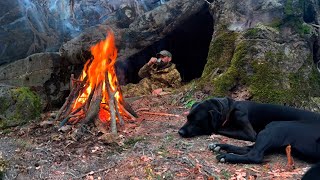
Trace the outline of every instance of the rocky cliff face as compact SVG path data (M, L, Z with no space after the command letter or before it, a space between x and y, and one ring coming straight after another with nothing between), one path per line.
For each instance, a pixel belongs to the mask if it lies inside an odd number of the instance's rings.
M40 89L40 92L45 94L49 100L48 104L64 101L71 73L78 75L82 69L82 65L91 57L90 51L90 47L106 37L106 33L108 28L112 29L116 35L118 51L118 62L131 56L157 41L162 39L182 23L186 21L189 17L198 12L204 7L204 1L190 0L174 0L148 1L138 0L134 1L128 0L94 1L82 1L66 0L58 1L50 0L46 1L42 0L37 0L9 1L5 0L0 8L5 8L0 12L5 12L0 20L2 22L0 30L0 37L6 37L0 45L1 49L0 68L0 83L3 83L15 86L26 86ZM13 13L10 8L16 8ZM20 57L27 57L16 60Z
M74 0L3 0L0 3L0 65L18 60L26 57L32 54L40 52L57 52L63 42L70 40L78 35L86 28L105 22L111 17L119 18L119 26L127 26L134 18L143 14L144 12L149 11L166 2L165 0L160 1L126 0L108 0L110 1L98 0L95 1L85 0L80 1Z
M244 97L240 97L241 92L247 92L244 99L252 99L257 101L266 102L295 104L307 101L314 96L319 96L320 76L315 63L319 62L319 33L317 24L319 24L319 2L314 0L308 0L304 1L292 0L244 1L218 0L211 4L212 14L216 20L214 37L212 41L208 57L208 61L202 76L202 82L211 81L214 91L214 95L230 95L240 99Z

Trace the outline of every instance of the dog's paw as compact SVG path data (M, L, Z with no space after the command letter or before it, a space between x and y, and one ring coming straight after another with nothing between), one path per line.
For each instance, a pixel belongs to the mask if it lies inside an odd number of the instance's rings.
M209 150L216 152L220 152L221 147L216 143L210 143L208 146Z
M224 154L220 155L217 155L216 158L219 162L224 163L226 162L226 159Z

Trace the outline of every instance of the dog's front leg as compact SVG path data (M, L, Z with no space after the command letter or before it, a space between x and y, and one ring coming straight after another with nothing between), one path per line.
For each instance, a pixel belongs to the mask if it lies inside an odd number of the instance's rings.
M248 136L247 139L251 141L255 141L256 139L257 134L255 130L253 128L250 122L248 117L247 112L241 111L242 110L237 110L236 112L235 110L235 115L236 119L235 123L239 125L240 126L242 131Z
M241 147L228 144L222 144L214 143L210 143L208 146L209 150L210 150L214 152L221 153L223 151L228 152L226 153L231 153L240 155L244 155L248 153L252 148L254 146L249 146Z
M262 163L263 157L265 152L272 149L278 148L283 146L285 141L284 140L282 131L278 131L280 129L268 128L260 132L257 137L256 142L247 154L242 155L232 154L223 154L219 155L216 157L219 162L240 163Z
M233 127L231 128L225 127L227 128L222 128L217 131L217 134L219 134L229 137L242 140L250 141L254 142L255 140L255 136L254 138L247 135L247 133L246 133L241 129L234 129Z
M230 154L227 153L221 154L217 156L216 157L219 162L226 163L235 163L252 164L257 164L262 163L263 158L263 154L252 154L257 152L254 152L250 151L248 154L242 155L234 154L230 153Z

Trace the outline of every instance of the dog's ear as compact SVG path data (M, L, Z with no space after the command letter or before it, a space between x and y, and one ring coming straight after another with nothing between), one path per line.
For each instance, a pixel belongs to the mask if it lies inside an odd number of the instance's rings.
M211 121L211 126L213 127L214 131L214 132L218 130L217 128L218 128L220 120L222 115L221 112L220 112L215 109L211 109L213 110L209 110L208 112L210 115L211 119L210 123Z

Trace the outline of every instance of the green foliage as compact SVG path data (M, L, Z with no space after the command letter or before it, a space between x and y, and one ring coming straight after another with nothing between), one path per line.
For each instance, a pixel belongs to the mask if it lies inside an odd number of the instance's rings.
M185 108L186 107L187 108L191 108L192 106L196 101L194 99L190 99L188 100L184 103Z
M221 172L222 177L223 175L223 179L231 179L232 174L227 170L226 169L222 169Z
M303 35L312 33L311 32L311 27L303 22L302 18L300 17L299 17L290 16L285 19L284 20L283 24L290 27L295 30L298 34Z

